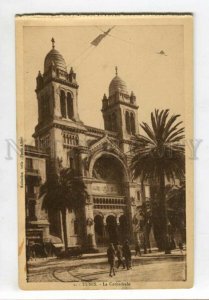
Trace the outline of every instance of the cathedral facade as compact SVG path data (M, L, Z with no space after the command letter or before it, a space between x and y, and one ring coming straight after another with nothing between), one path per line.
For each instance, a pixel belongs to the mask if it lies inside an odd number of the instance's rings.
M55 172L57 161L61 161L63 167L74 169L78 178L84 182L89 196L80 208L75 210L67 209L66 218L68 247L80 247L88 249L106 246L108 242L122 242L126 239L134 242L139 232L140 222L139 209L143 201L150 198L150 187L146 184L142 194L140 180L133 181L130 167L133 146L135 145L138 132L138 108L136 98L133 92L129 93L125 82L119 77L117 69L114 78L110 81L108 95L104 94L101 100L101 107L104 123L104 130L85 125L80 119L78 110L79 88L75 73L72 68L68 73L64 57L55 49L54 42L52 48L45 57L43 73L39 72L37 78L36 92L38 105L38 122L33 135L35 142L35 149L29 148L25 159L41 159L43 169L43 160L46 164L46 178L41 178L42 185L49 174ZM62 217L59 211L44 212L41 204L43 200L37 192L34 204L27 216L28 239L30 236L29 231L34 238L36 230L42 235L42 240L49 241L56 237L61 243L63 242ZM37 186L38 191L40 181L31 180L31 173L26 173L26 188L31 190L30 184ZM26 206L30 203L26 196Z

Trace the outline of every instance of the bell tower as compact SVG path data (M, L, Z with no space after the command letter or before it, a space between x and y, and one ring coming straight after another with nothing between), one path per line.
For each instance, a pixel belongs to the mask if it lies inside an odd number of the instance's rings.
M51 40L52 44L52 48L46 56L44 63L44 71L42 75L40 70L36 79L36 91L38 103L38 127L44 126L54 120L61 120L67 122L78 122L80 121L78 113L77 96L78 98L78 85L76 79L76 74L71 66L70 72L68 73L65 61L61 54L55 49L55 41L53 37Z
M126 84L118 75L118 69L119 68L115 67L115 76L110 83L109 88L109 97L107 97L105 93L102 102L102 110L104 122L104 126L105 130L111 131L118 132L122 139L130 139L134 135L138 134L138 107L136 104L136 97L132 91L130 95L127 90Z
M72 67L68 73L66 63L63 57L57 49L55 49L55 41L52 37L52 48L46 56L44 62L44 69L43 74L39 71L36 81L36 91L38 106L38 123L35 129L34 135L36 146L49 154L51 162L50 165L50 172L54 172L58 165L58 161L62 161L63 166L72 166L72 153L75 148L79 146L79 132L84 129L83 123L80 120L78 112L78 89L79 87L76 78L76 74Z

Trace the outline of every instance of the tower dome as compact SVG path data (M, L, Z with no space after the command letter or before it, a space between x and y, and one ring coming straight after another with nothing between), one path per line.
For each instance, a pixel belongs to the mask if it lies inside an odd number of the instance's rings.
M53 64L56 68L58 68L63 71L67 72L66 62L65 61L63 57L55 48L54 44L55 42L53 38L52 39L52 48L48 54L46 55L44 63L44 73L46 73Z
M116 75L112 80L110 83L109 88L109 96L111 96L115 94L117 92L119 92L125 94L129 95L128 94L127 87L125 82L118 76L117 67L116 68Z

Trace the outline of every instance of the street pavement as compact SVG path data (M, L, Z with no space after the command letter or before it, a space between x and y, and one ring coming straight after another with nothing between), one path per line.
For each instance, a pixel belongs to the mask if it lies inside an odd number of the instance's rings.
M130 281L134 282L143 281L181 281L186 279L186 256L184 252L183 256L178 250L174 250L169 256L161 252L154 252L149 254L145 254L140 257L132 256L132 269L129 270L125 270L121 267L116 270L116 275L112 277L109 277L109 267L105 253L104 253L99 256L88 256L77 259L60 259L56 258L44 259L37 259L28 262L28 282L88 282L105 281L111 282L114 281Z

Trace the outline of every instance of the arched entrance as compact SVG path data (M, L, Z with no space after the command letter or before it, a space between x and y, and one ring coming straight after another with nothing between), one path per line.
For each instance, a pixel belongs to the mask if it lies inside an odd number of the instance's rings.
M125 236L127 239L127 224L125 215L128 215L127 204L127 192L126 183L128 179L128 172L125 163L118 157L111 153L103 152L102 155L97 154L97 158L93 157L94 163L91 164L90 171L92 178L92 182L91 189L93 198L94 220L94 227L97 247L107 246L108 242L116 243L124 240ZM119 220L118 216L122 216L123 215Z
M119 218L119 230L120 242L123 243L128 237L128 224L127 219L125 215L121 215Z
M94 226L95 232L96 242L98 246L102 246L104 243L104 230L103 217L100 215L96 215L94 218Z
M108 235L109 239L109 242L113 243L117 243L118 241L117 223L116 217L112 216L114 215L110 215L106 218L107 230Z

